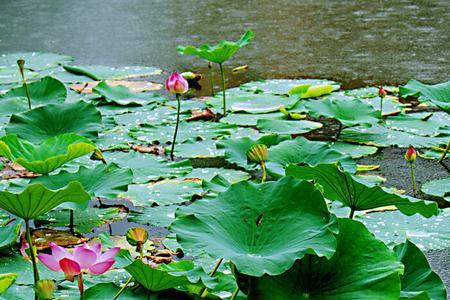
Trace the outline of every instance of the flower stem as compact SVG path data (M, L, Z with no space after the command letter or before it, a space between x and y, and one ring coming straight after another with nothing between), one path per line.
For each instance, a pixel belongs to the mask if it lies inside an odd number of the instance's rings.
M354 207L353 209L352 207L349 215L350 220L351 219L353 219L355 211Z
M446 156L450 149L450 139L444 151L438 161L440 163L444 160Z
M383 97L380 97L380 112L381 120L383 120Z
M220 266L223 260L223 258L221 258L217 260L214 266L209 275L211 277L213 277ZM206 288L204 287L200 289L199 296L202 298L206 297L207 293Z
M412 184L413 192L414 197L416 197L416 185L415 180L414 163L412 162L410 163L411 175L411 180Z
M210 61L208 64L210 80L211 89L211 93L213 97L215 96L214 85L213 73L212 68L212 64Z
M133 277L131 275L119 291L113 298L112 300L114 300L118 299L118 298L124 291L128 285L131 281Z
M237 286L233 292L232 297L231 295L230 300L235 300L239 292L239 287Z
M223 116L226 116L226 111L227 113L226 106L226 97L225 93L226 87L225 76L223 67L222 63L219 64L220 68L222 82L222 86L223 102Z
M24 72L22 71L20 72L21 74L23 86L25 89L26 94L28 102L29 110L33 109L32 108L31 104L31 100L29 92L29 89L27 83L25 79Z
M25 220L25 222L26 236L30 251L30 254L32 262L34 278L34 285L36 286L37 283L39 279L39 275L37 266L36 262L36 258L30 232L29 220ZM35 300L39 299L38 298L37 292L35 290Z
M339 122L339 126L338 131L335 138L336 141L339 139L341 132L343 128L343 126L341 122Z
M81 272L79 275L78 273L78 286L80 294L80 300L84 300L84 288L82 274Z
M70 214L69 219L69 230L71 234L74 234L74 212L71 208L69 211Z
M180 111L180 95L178 94L176 94L177 104L177 117L175 130L171 147L170 158L173 162L174 158L174 154L173 156L175 146L178 129L179 125Z
M267 176L266 172L265 163L262 159L262 161L260 161L260 163L262 171L262 176L261 183L264 183L266 180L266 176Z

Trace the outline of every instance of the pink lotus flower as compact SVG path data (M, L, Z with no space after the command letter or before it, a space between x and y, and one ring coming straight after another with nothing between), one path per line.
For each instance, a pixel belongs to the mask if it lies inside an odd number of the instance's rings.
M387 93L383 86L379 86L378 94L380 98L382 98L386 97Z
M73 281L75 276L83 273L102 274L111 268L115 261L114 257L120 249L119 247L115 247L108 250L102 254L101 248L101 244L99 243L90 246L85 243L81 246L74 248L73 253L69 253L65 248L59 246L52 242L51 244L52 255L46 254L40 254L36 257L49 269L56 272L59 271L63 271L67 280Z
M183 94L187 92L189 87L187 80L177 72L174 72L166 79L165 84L166 88L169 93L176 94Z

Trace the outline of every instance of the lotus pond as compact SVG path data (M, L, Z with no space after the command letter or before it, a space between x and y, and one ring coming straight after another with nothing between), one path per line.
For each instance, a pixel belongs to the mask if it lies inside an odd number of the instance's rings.
M0 299L393 299L446 299L446 288L441 278L448 278L448 259L437 273L429 266L426 254L450 249L450 153L450 81L430 86L413 79L401 86L368 87L345 90L335 81L320 79L268 79L243 83L227 89L224 68L232 69L231 75L246 72L247 66L232 66L228 59L253 39L253 33L249 30L237 42L223 41L213 46L179 46L180 54L197 56L208 61L210 68L222 80L212 84L211 96L198 96L199 78L209 79L211 74L177 73L169 74L155 67L142 66L116 67L78 64L74 58L60 54L27 52L3 54L0 58L1 181L0 188Z

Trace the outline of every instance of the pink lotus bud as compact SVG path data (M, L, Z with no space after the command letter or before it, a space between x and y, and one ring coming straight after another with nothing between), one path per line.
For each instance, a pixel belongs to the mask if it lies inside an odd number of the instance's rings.
M409 146L409 147L405 154L405 160L408 162L412 163L416 160L417 156L416 150L415 150L413 146Z
M383 86L380 86L378 92L379 97L382 98L386 97L387 93L385 89L384 90Z
M165 84L166 88L169 93L176 94L183 94L187 92L189 87L187 80L177 72L174 72L166 79Z

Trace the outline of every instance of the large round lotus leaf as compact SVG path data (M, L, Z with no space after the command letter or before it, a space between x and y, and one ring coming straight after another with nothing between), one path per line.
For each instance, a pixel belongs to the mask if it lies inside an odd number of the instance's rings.
M63 83L52 77L47 76L35 82L29 83L28 86L32 107L39 105L43 105L53 103L60 103L64 102L67 96L67 92L66 88ZM22 86L13 88L4 94L0 95L0 102L10 100L20 101L21 106L24 105L24 110L28 110L28 105L26 93L26 89Z
M125 126L116 126L114 128L100 132L98 137L96 140L96 144L99 148L104 150L123 149L130 149L129 143L135 142L135 140L128 135L129 127Z
M435 121L428 119L424 119L416 116L408 115L404 115L393 116L386 118L385 123L387 127L391 129L398 130L411 133L416 135L425 136L435 136L439 135L442 131L446 129L448 130L450 126L450 123L443 123L439 121Z
M225 153L224 157L228 162L236 164L241 167L246 169L253 168L255 164L248 162L247 153L250 148L254 145L259 144L263 144L269 147L277 144L289 138L276 135L266 135L256 140L246 137L241 138L237 139L225 139L220 141L216 144L218 149L224 149Z
M405 268L404 274L401 277L401 290L400 299L404 300L407 299L419 299L442 300L447 299L445 287L442 281L436 273L432 271L426 257L417 246L410 241L408 239L407 241L394 247L394 249L400 261L404 264Z
M346 101L348 100L337 100L326 99L317 101L318 100L307 101L305 104L309 114L317 119L322 116L336 119L345 126L351 126L359 124L370 124L379 122L379 112L375 111L371 106L358 100Z
M0 66L0 92L3 92L8 89L16 86L19 85L22 80L21 74L18 71L17 63L15 67L5 68L1 68ZM29 82L31 79L35 79L38 78L40 74L36 72L29 70L24 70L25 77Z
M355 216L357 219L365 224L370 231L374 233L377 238L383 241L390 246L394 246L405 241L405 239L409 239L423 250L428 250L445 249L450 247L450 209L444 209L436 216L429 218L425 218L420 215L407 216L398 211L390 211L369 213Z
M280 112L272 112L274 113L259 114L237 113L231 113L220 119L220 122L224 123L237 125L240 126L256 126L259 119L278 119L283 118L284 114Z
M106 281L97 284L86 289L84 293L84 299L87 300L113 299L118 293L121 289L119 286L105 280ZM134 291L129 288L122 291L120 296L120 300L144 300L147 296L145 291ZM61 294L55 292L55 296L60 296L56 299L71 299L70 296L74 298L77 297L78 290L74 287L73 289L61 289ZM71 295L66 294L71 292ZM165 298L159 298L162 300Z
M177 211L177 218L169 228L176 233L178 242L185 249L198 251L203 250L213 257L229 259L234 263L239 272L254 276L261 276L265 274L278 275L290 268L296 260L303 257L307 254L313 254L330 258L335 251L336 241L333 232L336 232L335 219L328 211L326 204L320 192L316 190L312 184L289 177L284 177L278 181L261 184L256 184L249 182L240 182L234 185L214 199L203 199Z
M238 90L226 91L228 109L229 111L238 112L245 112L255 114L261 114L279 111L282 106L288 109L292 108L299 100L298 97L279 96L271 94L260 94ZM222 97L220 93L214 97L210 98L207 103L215 108L219 108L222 107Z
M429 195L442 198L450 202L450 177L446 177L448 178L444 178L431 181L427 182L421 186L421 190L425 193Z
M360 145L341 142L334 142L330 144L330 148L346 155L348 155L355 159L374 154L378 151L378 147Z
M306 133L319 128L323 126L321 123L304 120L287 120L265 119L259 119L257 122L257 127L261 132L278 134L283 135L299 134Z
M127 168L121 168L117 165L113 163L107 165L99 164L92 169L81 166L76 173L70 173L64 170L54 175L47 175L38 177L30 182L35 183L41 183L51 189L58 189L64 187L69 181L77 181L81 183L86 191L93 196L98 197L113 198L122 192L127 191L128 185L132 183L133 177L133 172Z
M7 191L0 191L0 207L17 216L26 220L34 219L34 218L51 210L64 202L72 202L81 205L85 204L91 197L83 188L79 182L70 182L65 188L54 190L50 190L40 183L28 185L21 193L15 193Z
M247 180L251 177L249 173L238 170L222 168L194 168L191 172L180 178L186 178L191 179L195 178L204 180L208 181L217 175L219 175L231 182L234 183L244 180Z
M389 98L384 98L383 103L383 116L392 115L398 114L398 113L402 112L404 106L405 105L393 99ZM372 106L376 111L380 111L380 101L379 97L374 97L376 98L357 98L362 102Z
M228 135L230 135L238 126L220 123L208 122L187 122L183 121L180 122L177 137L177 143L182 143L189 140L191 141L211 139ZM132 128L130 131L130 136L140 141L148 142L149 143L158 141L161 143L167 143L172 142L173 136L175 129L175 124L167 124L155 125L149 124L145 126Z
M155 125L156 124L171 123L176 121L176 109L168 106L160 106L153 109L148 109L144 108L140 110L133 112L114 116L114 119L118 125L130 125L151 124Z
M133 66L123 67L118 68L105 66L76 66L64 65L63 68L68 72L78 75L86 76L94 80L117 79L115 80L130 78L149 76L161 74L162 70L152 67Z
M286 174L305 180L312 180L322 186L324 195L328 199L338 201L355 210L368 210L392 205L397 207L401 212L409 216L418 213L426 217L430 217L439 213L436 202L425 201L410 197L402 196L388 192L377 186L369 186L359 181L349 173L341 170L336 164L321 164L314 167L308 166L301 166L291 165L286 168Z
M13 67L17 69L17 60L21 58L25 60L25 68L30 69L37 71L53 68L60 64L67 63L73 60L73 58L69 56L65 55L61 55L52 53L32 52L16 52L18 53L4 54L0 55L0 68L8 68Z
M92 139L96 138L98 133L101 129L102 118L100 112L91 104L80 101L75 103L51 104L36 108L26 112L12 115L9 123L5 130L9 134L15 134L19 137L34 143L59 135L67 133L74 133Z
M47 174L61 166L65 163L76 158L91 152L95 149L90 140L75 134L65 134L53 137L45 140L40 144L35 145L25 140L19 139L14 133L0 138L0 155L6 157L29 170L36 173Z
M197 47L191 45L185 46L178 46L177 51L182 54L189 54L198 56L212 62L220 64L230 59L238 49L248 44L254 36L253 32L249 30L244 33L238 41L234 42L232 41L222 40L217 44L213 46L207 45L209 44L204 44L197 48Z
M310 141L302 137L298 137L294 140L288 140L269 148L268 160L266 163L267 170L269 174L276 177L284 175L286 166L290 164L296 164L305 163L311 165L315 165L326 162L335 162L340 161L347 171L356 171L356 163L347 155L332 149L324 142Z
M106 82L102 81L93 89L93 93L97 94L105 100L106 102L113 103L120 105L144 105L149 103L158 99L154 94L140 93L134 93L130 91L127 87L119 85L120 86L109 86Z
M278 95L287 95L290 90L300 85L332 85L334 90L339 89L340 85L333 81L318 79L270 79L272 80L255 81L247 83L241 85L240 88L247 91L260 92L270 93Z
M433 85L427 85L415 80L410 80L405 86L399 87L400 94L402 97L413 96L419 96L419 100L424 101L429 101L449 113L450 113L450 81L445 82Z
M191 201L194 195L199 195L203 193L201 180L188 180L184 181L180 180L165 180L154 183L130 185L128 192L122 194L119 196L131 200L135 206L150 206L154 204L165 205L176 204Z
M399 274L404 269L395 254L380 241L374 238L372 234L359 222L346 219L339 219L339 234L337 238L337 249L333 257L329 260L312 256L307 256L296 262L294 266L282 275L276 276L270 276L266 275L260 278L252 278L249 299L270 300L282 300L286 299L299 300L315 300L374 299L399 299L400 291L400 283Z
M381 147L387 147L397 145L397 146L406 148L412 145L417 148L423 148L442 145L446 145L448 141L448 136L431 137L425 136L421 136L401 131L390 129L380 125L373 125L370 127L366 127L360 126L343 129L339 139L346 141Z
M216 148L217 140L204 140L202 141L188 142L181 144L177 144L177 145L174 151L176 157L191 158L201 158L220 157L224 157L224 151Z
M129 221L141 224L148 225L163 227L167 227L174 221L175 217L175 212L179 206L177 205L167 205L163 206L144 207L142 211L136 212L131 212L128 216Z

